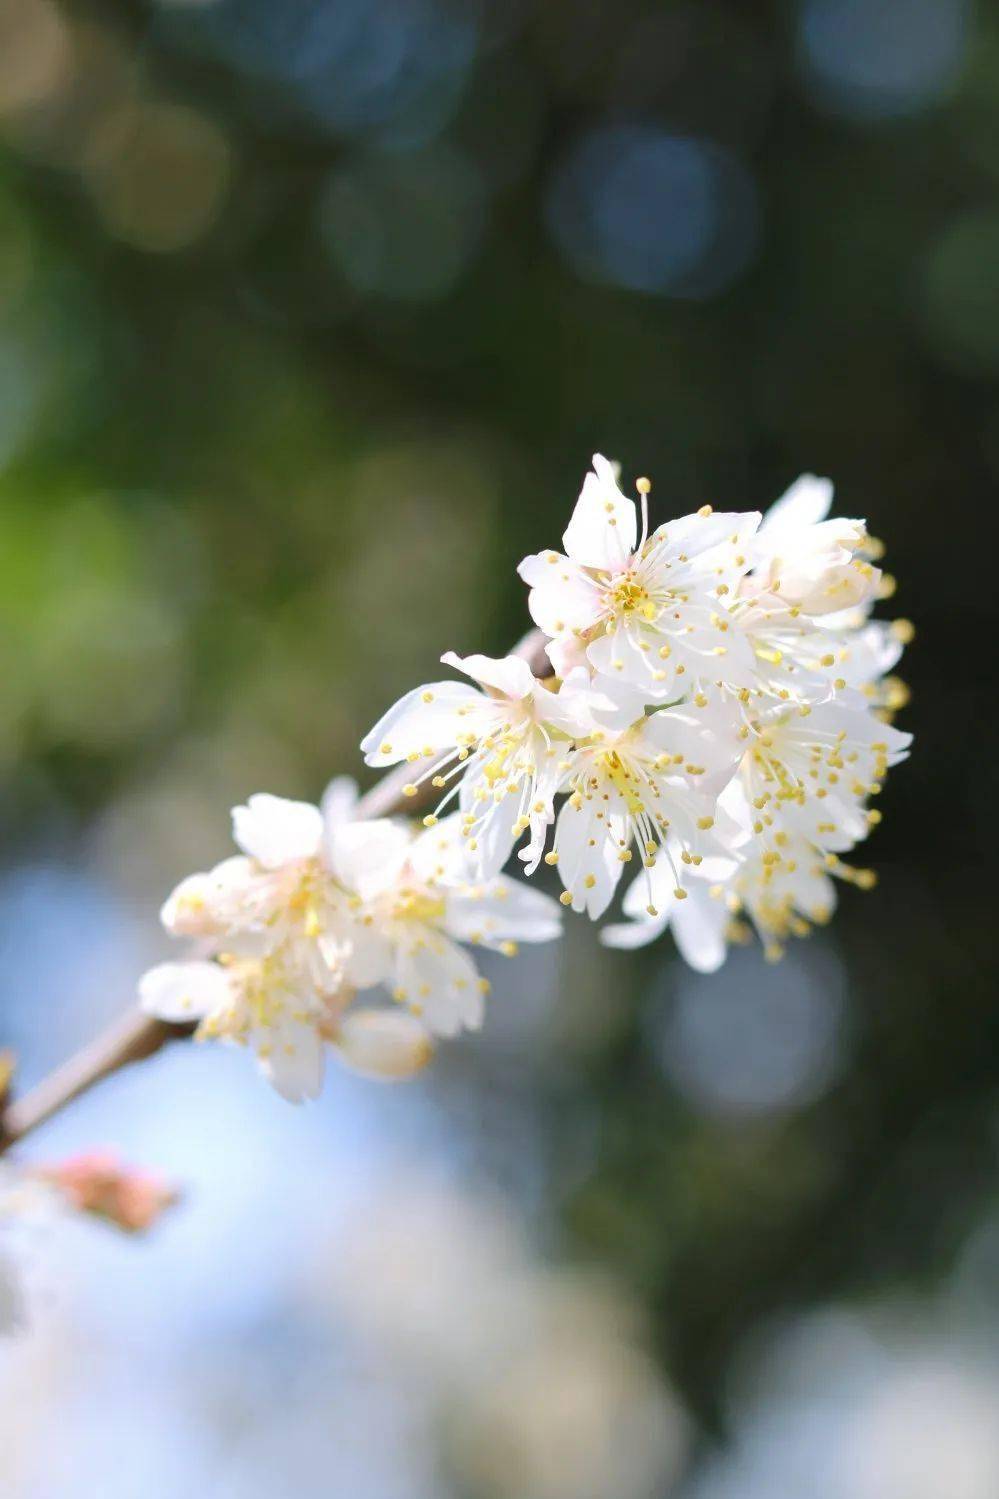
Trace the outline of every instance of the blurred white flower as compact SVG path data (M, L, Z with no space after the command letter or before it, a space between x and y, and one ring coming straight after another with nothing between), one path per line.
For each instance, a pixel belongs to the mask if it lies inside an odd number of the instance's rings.
M162 964L146 973L140 983L140 1002L146 1012L172 1022L198 1021L198 1039L220 1039L249 1046L255 1053L262 1072L282 1096L294 1103L317 1096L322 1086L324 1023L332 1023L332 1007L340 991L334 988L329 997L330 1010L325 1012L320 993L294 965L289 950L278 950L258 958L237 959L224 954L221 962L195 961Z
M457 883L453 877L462 837L461 814L454 814L413 837L405 824L390 824L397 841L396 855L384 862L381 878L369 885L365 902L356 911L345 968L349 979L359 989L380 982L390 986L395 999L423 1018L434 1034L452 1035L462 1028L479 1028L484 1014L483 996L489 990L464 944L483 946L508 956L515 955L517 942L545 942L559 936L561 924L558 905L542 893L502 875L477 883ZM353 873L341 861L335 866L349 885Z
M331 1044L341 1060L370 1076L399 1079L419 1071L432 1054L431 1037L481 1025L486 984L463 944L480 944L512 956L518 941L547 941L559 934L560 910L547 896L499 875L480 883L458 883L454 877L461 841L458 815L417 834L406 821L352 819L354 788L336 781L319 807L260 794L233 812L234 834L245 854L181 882L162 909L166 929L199 942L198 955L187 962L163 964L147 972L139 986L144 1010L169 1022L197 1022L197 1036L249 1046L261 1070L283 1096L294 1102L317 1096L322 1086L325 1048ZM357 991L384 984L409 1015L347 1014Z
M967 1336L919 1308L919 1317L887 1312L864 1319L845 1311L829 1310L801 1320L770 1341L743 1372L730 1451L707 1462L702 1478L692 1487L692 1499L767 1499L776 1494L828 1499L993 1499L999 1491L999 1425L994 1417L999 1396L999 1365Z
M450 1186L410 1168L375 1187L363 1211L351 1213L314 1273L338 1330L347 1327L382 1375L409 1388L417 1384L461 1490L499 1499L514 1494L526 1499L639 1499L666 1491L684 1466L689 1428L684 1412L642 1342L642 1311L612 1279L538 1262L509 1203Z
M40 1298L44 1269L38 1250L38 1242L62 1213L65 1205L60 1193L42 1178L6 1160L0 1160L0 1338L21 1331L31 1324L33 1306Z

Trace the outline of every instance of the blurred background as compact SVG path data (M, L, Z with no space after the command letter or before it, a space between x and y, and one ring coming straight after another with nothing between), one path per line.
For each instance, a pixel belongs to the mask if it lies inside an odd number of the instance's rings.
M891 777L870 855L882 882L774 969L747 948L710 980L685 971L667 941L638 955L606 954L581 920L563 945L498 966L487 1029L396 1091L333 1073L320 1103L295 1112L266 1090L239 1054L178 1045L81 1102L24 1148L36 1160L104 1143L177 1179L186 1199L145 1243L79 1223L38 1242L31 1331L0 1343L0 1488L19 1499L312 1496L414 1499L994 1499L999 1492L999 1010L994 1003L995 699L995 546L985 543L999 474L999 13L964 0L298 0L0 0L0 1032L28 1085L132 1001L137 973L167 952L155 914L172 881L227 854L229 806L257 789L314 799L332 774L360 770L357 739L398 692L436 675L441 650L504 652L527 623L517 560L559 539L594 448L652 477L655 521L701 506L764 507L803 469L834 477L841 513L868 517L919 633L905 660L917 753Z

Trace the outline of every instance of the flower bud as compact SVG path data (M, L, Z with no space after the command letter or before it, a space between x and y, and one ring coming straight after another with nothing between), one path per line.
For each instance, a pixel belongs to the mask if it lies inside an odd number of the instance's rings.
M151 1228L165 1209L177 1201L177 1193L166 1181L155 1173L122 1164L112 1151L95 1150L71 1157L55 1165L38 1168L37 1175L54 1186L77 1211L100 1217L128 1232L140 1232Z
M434 1048L428 1032L416 1018L405 1013L378 1009L361 1009L348 1012L341 1025L334 1046L343 1061L351 1070L375 1080L397 1081L411 1078L429 1062Z

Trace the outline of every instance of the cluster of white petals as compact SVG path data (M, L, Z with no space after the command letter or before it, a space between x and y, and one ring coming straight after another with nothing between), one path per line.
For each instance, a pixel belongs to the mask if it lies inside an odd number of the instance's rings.
M540 892L500 875L478 882L454 878L459 832L456 818L419 831L406 820L355 818L356 792L351 781L336 780L318 807L261 793L233 811L234 838L242 853L180 883L160 913L169 932L192 940L194 951L188 960L157 966L140 983L140 1000L146 1012L171 1022L197 1022L197 1036L250 1046L264 1075L292 1102L315 1096L321 1088L327 1048L354 1070L379 1079L407 1078L420 1069L432 1054L434 1038L481 1026L487 987L467 947L478 944L512 956L519 941L544 942L560 933L558 905ZM358 1007L357 993L380 987L390 991L395 1007Z
M181 883L162 911L167 929L196 943L190 959L153 969L141 982L142 1004L164 1020L198 1022L198 1034L249 1045L278 1091L295 1100L319 1091L326 1049L372 1076L409 1076L428 1058L434 1038L481 1025L485 988L468 949L477 943L511 955L518 941L547 941L559 934L559 904L501 873L515 848L528 876L543 862L559 871L562 904L596 919L604 915L628 866L638 873L622 899L625 918L601 933L608 945L634 948L670 929L686 961L706 972L720 966L729 942L758 933L770 958L834 910L835 876L869 888L874 875L843 860L880 819L870 804L911 741L890 723L906 692L892 672L913 627L871 620L873 604L893 587L873 562L880 550L860 520L829 518L832 485L803 476L765 515L701 510L648 532L648 480L637 480L637 503L620 491L616 467L597 455L558 551L544 551L521 562L531 616L545 637L552 675L541 681L522 657L442 656L459 677L424 684L399 699L361 742L369 766L411 766L404 797L437 791L437 805L419 827L406 819L360 820L351 783L334 782L320 808L259 794L232 815L240 855ZM378 985L389 990L395 1008L357 1008L355 995Z
M869 888L874 876L842 861L880 819L869 803L911 742L889 722L906 694L891 672L913 630L906 620L891 625L869 619L874 603L894 587L873 563L881 549L860 520L829 518L833 486L826 480L804 475L767 513L717 513L709 506L648 532L648 480L637 481L638 505L620 490L616 467L597 454L563 538L563 550L538 552L521 562L531 617L546 637L552 677L539 682L519 658L442 657L469 680L428 682L397 702L361 742L369 765L412 764L411 795L428 780L442 793L435 817L454 806L461 830L457 869L463 879L488 880L498 875L516 844L528 875L543 861L558 868L563 904L597 919L604 914L628 865L640 871L623 898L624 921L602 933L609 946L641 946L671 927L680 951L695 968L712 971L723 961L728 943L758 932L770 957L779 957L785 939L828 919L835 903L834 875Z

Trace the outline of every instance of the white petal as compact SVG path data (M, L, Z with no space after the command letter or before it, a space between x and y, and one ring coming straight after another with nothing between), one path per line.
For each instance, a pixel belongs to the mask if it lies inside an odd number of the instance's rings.
M723 899L710 897L708 886L702 880L691 880L687 885L688 898L681 902L675 901L671 911L671 925L677 948L688 964L698 972L709 973L721 968L727 954L727 944L725 934L730 915Z
M342 1021L334 1047L343 1062L352 1070L368 1078L385 1081L405 1080L419 1072L431 1059L434 1049L432 1040L425 1027L413 1016L403 1012L380 1009L351 1010Z
M451 666L464 673L483 686L491 688L510 698L519 700L529 695L536 685L536 680L527 662L522 657L510 656L500 659L479 655L471 655L463 658L452 652L446 652L441 658L442 663Z
M702 769L702 773L693 777L693 783L700 794L716 798L732 778L743 756L744 744L738 737L737 723L728 703L719 697L711 697L705 706L687 705L663 709L649 716L640 730L636 731L642 742L650 746L647 752L651 759L657 753L683 754L685 764L694 764Z
M559 637L577 630L586 630L599 619L603 611L599 588L577 563L554 550L525 557L518 567L518 574L530 587L528 606L533 621L548 636Z
M414 839L409 849L409 862L418 879L431 883L459 884L467 879L469 855L463 841L461 813L454 813L442 819L436 826L419 833Z
M325 841L325 854L327 866L336 879L350 891L368 900L395 882L414 840L406 824L388 819L380 820L352 822L327 829Z
M266 868L275 868L285 863L313 857L319 853L323 834L323 818L318 808L310 804L281 798L264 793L251 796L247 805L234 808L232 814L234 839L244 852Z
M592 732L594 726L590 712L591 692L590 675L583 664L568 673L555 693L537 682L533 695L537 719L547 725L558 729L572 737L583 737Z
M589 710L596 726L603 730L619 734L644 717L647 698L643 689L618 675L595 678L589 699Z
M558 903L543 893L509 877L501 876L480 887L473 887L466 891L449 891L444 925L448 935L460 941L478 941L490 947L509 941L542 942L556 939L561 933L561 909Z
M210 871L189 876L171 893L160 912L161 923L172 935L198 937L219 936L243 920L254 921L267 901L267 892L271 877L262 874L255 862L243 854L222 861Z
M507 861L519 834L515 829L516 796L502 795L497 800L483 775L466 775L462 782L459 799L462 812L475 813L476 822L470 831L450 817L438 825L446 831L436 839L428 838L419 853L421 868L431 878L449 883L487 880L498 874ZM476 800L476 789L485 790L485 798Z
M716 565L733 560L730 554L740 551L757 531L760 521L759 512L712 512L708 514L694 513L674 519L657 528L650 539L648 558L642 571L668 586L674 581L705 570L708 564Z
M771 505L764 515L759 534L768 543L780 543L784 538L826 519L831 506L834 490L831 480L810 474L804 474L798 478L778 500Z
M344 958L344 975L346 983L356 989L365 989L390 981L394 970L395 952L393 943L375 919L366 925L363 912L347 929L349 949Z
M215 963L193 961L162 964L146 972L140 981L139 998L142 1011L166 1021L181 1023L197 1020L231 1002L232 992L225 971Z
M463 1028L476 1029L481 1028L484 1012L484 1005L477 969L468 954L431 928L425 928L423 938L398 953L396 969L397 990L406 996L406 1003L418 1006L423 1019L430 1030L436 1034L453 1036Z
M563 537L565 551L571 559L584 566L615 571L623 567L635 549L637 538L636 508L634 502L622 494L615 481L614 471L602 455L594 455L594 473L587 474L572 517Z
M667 928L670 914L668 908L664 912L660 907L660 914L654 918L646 915L630 921L608 924L601 929L599 935L600 941L606 946L621 950L634 950L649 944L658 939Z
M489 704L481 693L467 684L450 681L440 681L417 688L404 695L390 708L361 741L361 749L368 764L374 766L394 764L411 756L435 755L454 746L461 736L476 731L475 714Z
M568 679L572 674L582 672L588 679L590 675L586 655L586 640L575 633L571 633L549 641L545 648L545 652L551 663L555 675L564 680Z
M301 1023L288 1023L266 1036L266 1053L258 1052L258 1064L261 1071L283 1098L293 1103L316 1098L321 1091L324 1072L324 1043L314 1026Z
M341 776L331 781L324 792L320 802L320 809L323 815L324 823L327 828L348 822L353 819L359 796L356 782L351 777Z
M904 645L893 633L889 624L879 619L869 623L859 630L840 635L834 634L826 646L822 636L814 636L817 650L834 652L836 656L835 670L851 688L858 689L875 682L897 664L903 653ZM822 616L822 625L827 626L828 616Z
M623 829L617 819L605 818L597 821L595 804L586 801L578 809L567 800L559 814L556 833L556 846L558 850L558 871L563 884L573 897L573 910L584 911L594 920L603 914L609 904L623 869L623 864L618 856Z

